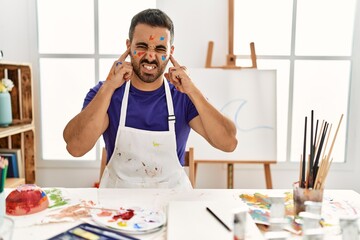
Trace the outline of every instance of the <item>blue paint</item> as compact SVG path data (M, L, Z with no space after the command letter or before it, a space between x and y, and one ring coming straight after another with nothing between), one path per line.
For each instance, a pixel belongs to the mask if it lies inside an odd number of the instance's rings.
M239 121L237 121L239 118L239 114L241 110L247 102L246 100L242 99L236 99L231 101L230 101L223 106L220 111L222 112L231 104L235 102L239 102L241 104L239 104L235 113L234 120L233 120L235 124L237 129L243 132L247 132L256 130L261 129L267 129L271 130L275 129L271 126L267 125L263 125L255 126L250 128L244 129L246 128L241 128L237 122Z
M162 57L162 61L165 61L166 59L166 55L163 55Z
M140 224L136 223L133 225L134 229L141 229L142 227Z
M161 41L165 40L165 37L161 36L160 39Z

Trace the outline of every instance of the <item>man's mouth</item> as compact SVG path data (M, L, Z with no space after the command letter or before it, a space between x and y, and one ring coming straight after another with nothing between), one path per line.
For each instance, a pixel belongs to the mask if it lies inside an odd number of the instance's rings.
M153 71L158 67L154 64L150 64L145 63L141 64L142 68L143 68L145 73L153 73Z

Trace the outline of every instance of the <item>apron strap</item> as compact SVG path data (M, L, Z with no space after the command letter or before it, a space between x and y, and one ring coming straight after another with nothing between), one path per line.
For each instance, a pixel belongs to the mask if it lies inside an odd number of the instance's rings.
M127 113L128 99L129 92L130 86L130 81L127 81L126 84L124 94L122 101L121 109L120 120L119 126L125 126L125 122Z
M174 132L175 132L175 124L176 116L175 118L173 103L171 94L169 84L167 81L164 81L166 97L167 104L168 110L168 115L169 113L168 119L169 131Z
M173 103L169 85L168 81L164 81L166 99L168 110L168 121L169 131L174 132L175 132L175 117ZM131 85L130 81L127 81L126 84L123 98L121 108L121 113L119 126L125 126L125 122L127 113L128 100L130 85Z

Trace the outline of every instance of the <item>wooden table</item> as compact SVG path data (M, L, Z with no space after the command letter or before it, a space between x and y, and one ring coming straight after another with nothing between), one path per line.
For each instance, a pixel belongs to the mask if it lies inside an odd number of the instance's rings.
M233 239L232 233L224 230L225 228L221 225L205 210L205 206L213 207L215 203L224 211L231 210L232 206L245 207L239 196L242 194L250 194L259 193L267 195L283 193L292 190L284 189L273 190L261 189L196 189L185 191L170 189L108 189L86 188L60 188L71 200L69 206L73 204L77 204L83 201L92 201L103 207L112 208L119 206L129 205L134 206L149 207L153 209L162 209L168 213L167 218L167 225L157 232L144 235L135 235L142 240L156 240L205 239L209 240L216 239L229 240ZM83 222L92 222L91 218L88 218L71 222L63 222L48 224L39 224L39 221L50 214L60 210L64 207L57 210L52 208L35 214L18 217L12 217L15 221L15 227L13 235L13 240L38 240L47 239L71 228ZM338 199L346 200L355 211L360 212L360 195L354 191L350 190L325 190L324 197L327 201L332 201ZM247 235L247 240L260 240L264 239L263 235L253 222L251 218L248 218L246 227ZM341 235L327 236L323 239L332 240L341 240ZM228 224L232 228L230 219L221 219ZM294 236L290 240L300 240L301 236ZM6 196L12 189L7 188L5 192Z

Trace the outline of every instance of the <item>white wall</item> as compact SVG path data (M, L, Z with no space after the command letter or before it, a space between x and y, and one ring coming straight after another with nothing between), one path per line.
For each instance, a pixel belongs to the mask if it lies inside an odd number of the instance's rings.
M208 45L208 41L214 41L213 64L215 66L220 66L225 65L228 46L227 38L228 32L228 1L220 0L198 0L194 1L188 0L173 0L169 1L165 0L157 0L157 4L158 8L166 12L173 20L175 28L175 39L174 43L175 49L174 55L180 64L190 67L204 67L205 63Z
M181 64L190 67L204 67L208 41L214 41L213 65L224 65L228 49L227 28L227 1L223 0L158 0L158 7L168 13L175 23L175 56ZM39 106L38 75L38 68L36 48L36 35L35 0L0 0L0 50L4 51L5 57L2 61L23 62L30 62L33 67L35 98L35 105ZM360 69L354 67L350 101L349 118L349 126L347 144L348 151L347 160L350 164L344 168L341 164L333 164L331 171L327 180L327 188L342 189L353 189L360 192L360 183L359 179L360 171L360 165L358 161L360 154L359 126L358 122L360 111L360 100L358 96L360 92ZM89 187L98 177L99 169L53 168L37 168L37 185L44 186ZM235 169L235 188L265 188L265 183L262 167L258 166L238 165ZM226 184L226 170L224 166L216 165L201 165L198 172L197 187L202 188L224 188ZM298 177L298 167L290 164L279 164L271 167L274 188L290 188L292 182ZM353 66L360 66L360 44L354 45L354 50L358 53ZM356 42L360 43L360 32L356 32ZM355 29L360 29L360 19L357 19ZM40 151L37 151L37 159L41 158ZM36 142L40 143L40 137L38 133ZM39 117L37 108L34 116ZM36 120L36 124L39 129L40 122Z
M0 50L2 50L5 58L2 60L17 62L31 62L31 50L32 52L31 44L32 38L30 37L30 33L32 30L31 22L30 24L29 19L31 18L32 13L28 10L35 1L13 0L15 1L5 0L0 0Z

